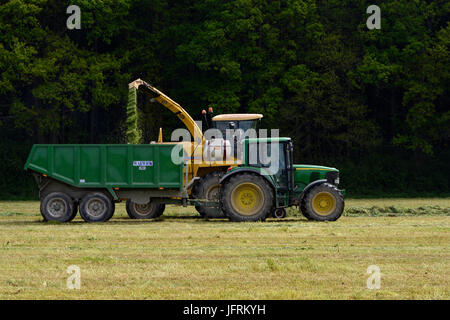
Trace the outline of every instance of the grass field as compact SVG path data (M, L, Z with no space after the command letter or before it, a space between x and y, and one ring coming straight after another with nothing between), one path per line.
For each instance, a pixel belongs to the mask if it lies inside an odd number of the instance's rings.
M336 222L323 223L309 222L291 210L287 218L279 221L270 219L263 223L231 223L226 220L201 220L192 208L167 207L164 218L154 221L132 220L127 217L123 204L117 206L115 217L106 224L86 224L78 217L71 224L42 223L38 202L0 202L0 299L192 299L450 299L450 199L396 199L346 200L346 214ZM70 290L66 288L67 266L78 265L81 271L81 290ZM381 270L381 289L368 290L366 283L369 276L366 272L369 265L377 265Z

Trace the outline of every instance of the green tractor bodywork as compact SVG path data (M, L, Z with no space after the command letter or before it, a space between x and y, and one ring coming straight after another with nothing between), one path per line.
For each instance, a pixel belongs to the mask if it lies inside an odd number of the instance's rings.
M274 208L285 208L291 206L300 206L307 192L316 186L326 183L337 187L339 183L339 170L335 168L315 165L301 165L293 164L293 144L291 138L254 138L244 140L243 147L243 153L244 163L237 167L232 168L221 180L222 185L224 183L234 175L245 172L253 173L261 176L273 187L275 201ZM276 173L269 173L267 167L269 166L262 163L257 155L257 162L251 163L250 158L252 144L256 145L262 143L266 143L268 151L270 148L270 144L276 143L279 148L279 167Z

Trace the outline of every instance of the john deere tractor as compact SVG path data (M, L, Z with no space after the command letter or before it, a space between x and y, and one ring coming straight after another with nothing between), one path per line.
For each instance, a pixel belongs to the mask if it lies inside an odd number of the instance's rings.
M339 181L339 171L334 168L311 165L299 165L293 164L293 144L291 138L257 138L244 140L244 161L241 165L232 168L219 180L220 188L219 197L222 209L230 220L237 221L253 221L264 220L269 217L282 218L286 216L286 207L297 206L308 220L325 221L334 221L340 217L344 208L344 200L342 192L338 189ZM276 171L270 169L272 164L262 161L257 147L263 143L278 149L278 158ZM271 147L266 147L270 150L275 150Z

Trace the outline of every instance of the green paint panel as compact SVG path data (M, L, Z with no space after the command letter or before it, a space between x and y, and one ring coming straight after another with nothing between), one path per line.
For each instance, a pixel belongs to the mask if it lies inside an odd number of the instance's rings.
M183 164L178 165L174 164L171 159L172 153L172 149L164 148L160 148L160 159L166 159L169 161L160 161L159 166L160 180L165 182L166 186L169 187L172 185L176 185L179 178L180 171L179 167ZM182 149L180 154L182 158ZM182 170L181 173L182 175Z
M56 177L61 177L70 182L74 182L74 171L75 169L73 165L74 161L74 148L69 146L55 146L53 149L54 156L53 161L53 172L52 174Z
M43 173L47 173L48 163L48 147L44 146L34 147L34 152L30 153L29 162L31 159L31 164L33 169L36 169Z
M107 184L113 184L116 186L120 186L128 184L128 175L127 156L128 148L120 145L115 146L106 146L106 180Z
M101 185L102 180L101 163L101 147L97 146L83 146L79 147L80 153L79 151L80 166L80 170L78 178L78 183L81 179L87 185L97 186Z

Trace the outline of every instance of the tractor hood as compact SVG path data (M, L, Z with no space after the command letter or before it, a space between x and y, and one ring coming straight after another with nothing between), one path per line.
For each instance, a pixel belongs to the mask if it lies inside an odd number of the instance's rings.
M339 170L335 168L322 166L312 165L294 165L294 184L296 187L296 192L303 190L306 186L315 181L320 180L326 180L331 183L337 185L339 184Z
M314 165L294 165L294 170L315 171L336 171L338 172L339 170L335 168L322 166Z

